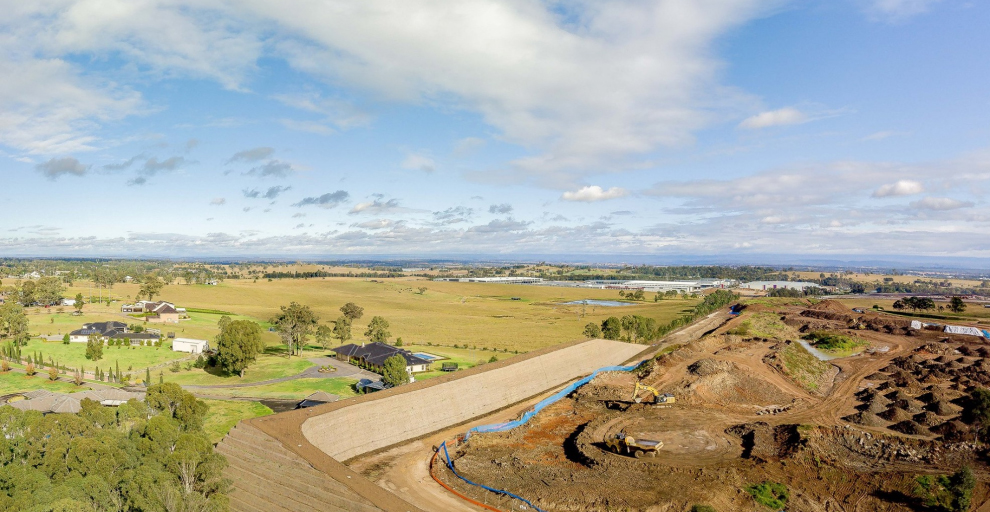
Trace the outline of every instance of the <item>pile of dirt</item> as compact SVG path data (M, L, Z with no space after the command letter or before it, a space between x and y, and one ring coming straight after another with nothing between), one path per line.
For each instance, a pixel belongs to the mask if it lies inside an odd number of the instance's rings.
M953 416L959 411L959 407L945 400L937 400L924 407L928 410L939 416Z
M697 361L689 366L687 370L695 375L704 377L705 376L728 372L734 369L736 367L731 362L715 360L715 359L706 358Z
M966 442L975 440L977 438L969 426L958 420L953 420L944 423L931 429L931 431L942 436L943 440L951 442Z
M870 374L865 377L866 380L873 380L880 381L888 379L889 377L888 375L883 373L876 372L871 374Z
M895 407L891 407L879 414L880 417L891 422L899 422L912 419L913 415L906 410Z
M742 457L762 461L767 461L786 457L801 447L800 435L797 430L798 425L781 425L773 427L763 421L737 425L726 429L726 433L739 437L742 441L743 451Z
M908 419L909 420L902 421L889 427L892 430L910 435L930 435L928 428L915 422L915 421Z
M808 310L819 311L824 311L841 314L853 314L854 312L849 308L837 301L833 300L823 300L809 307Z
M934 413L930 411L926 411L915 415L912 419L917 423L924 426L929 427L933 427L938 425L942 423L944 420Z
M874 427L885 427L890 423L884 420L874 413L865 410L842 418L843 420L865 426Z

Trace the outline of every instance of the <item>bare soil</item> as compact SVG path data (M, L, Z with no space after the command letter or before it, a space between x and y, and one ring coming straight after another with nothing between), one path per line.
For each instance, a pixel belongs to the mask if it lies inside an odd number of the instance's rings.
M766 480L786 484L791 493L788 511L885 511L924 510L911 494L917 474L951 472L966 463L974 468L978 479L973 510L990 507L990 480L985 449L962 413L969 392L990 385L990 349L976 337L945 337L941 332L909 330L909 321L869 313L859 314L832 300L809 306L756 307L712 332L698 328L676 341L681 347L658 358L654 371L640 382L677 397L671 405L636 403L632 394L638 375L620 372L603 374L567 398L542 411L525 426L503 433L478 434L450 450L456 470L467 479L523 496L547 511L610 510L653 511L685 511L695 504L710 504L718 510L760 510L743 488ZM825 329L867 340L870 349L860 355L823 362L808 360L795 350L796 339L754 338L731 334L749 314L770 312L778 315L782 333ZM608 451L603 440L620 432L665 443L656 457L637 458ZM518 510L521 503L466 484L441 465L434 472L444 483L463 494L502 510ZM368 465L364 474L389 478ZM391 474L406 471L392 460ZM429 455L408 453L411 461Z

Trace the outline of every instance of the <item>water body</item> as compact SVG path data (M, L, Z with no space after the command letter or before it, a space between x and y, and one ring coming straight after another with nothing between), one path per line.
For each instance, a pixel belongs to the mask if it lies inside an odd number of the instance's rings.
M422 359L433 361L438 360L445 359L444 357L426 353L419 352L412 354Z
M817 358L822 361L826 361L838 358L839 356L830 355L823 352L817 349L810 345L807 341L798 339L797 342L801 344L805 349Z
M613 307L630 306L635 304L629 303L616 301L598 300L589 299L587 300L581 300L562 303L562 305L587 305L609 307Z

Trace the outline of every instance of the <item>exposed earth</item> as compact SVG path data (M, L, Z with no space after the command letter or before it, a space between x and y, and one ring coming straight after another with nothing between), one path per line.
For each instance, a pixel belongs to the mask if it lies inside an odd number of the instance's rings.
M508 432L476 434L460 445L447 438L455 468L467 479L522 496L547 511L610 510L685 511L695 504L708 504L719 510L765 510L744 491L747 486L766 481L784 483L791 492L787 510L827 511L920 510L912 493L916 475L953 472L964 464L972 466L978 478L973 510L981 510L988 498L986 451L963 412L969 393L990 383L990 349L981 338L945 334L935 330L911 330L909 320L870 312L859 314L831 300L812 305L750 305L741 315L711 332L681 334L673 349L658 357L652 371L639 373L607 372L537 415L528 424ZM390 461L387 455L350 464L384 485L402 470L415 474L423 487L427 448L420 442ZM797 340L810 331L829 332L855 341L856 348L826 362L815 358ZM521 502L467 485L438 462L433 474L456 492L501 510L520 510ZM656 457L637 458L608 451L603 440L620 432L664 442ZM637 381L677 397L669 406L635 403L631 394ZM465 511L478 509L462 501ZM439 496L447 491L433 486Z

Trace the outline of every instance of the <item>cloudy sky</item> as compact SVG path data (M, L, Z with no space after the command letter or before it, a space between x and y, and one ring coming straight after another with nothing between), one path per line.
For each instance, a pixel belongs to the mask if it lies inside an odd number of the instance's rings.
M0 255L277 255L290 256L584 254L707 255L713 254L914 255L990 257L990 34L990 3L971 0L567 0L298 0L289 4L272 0L0 0L0 191Z

